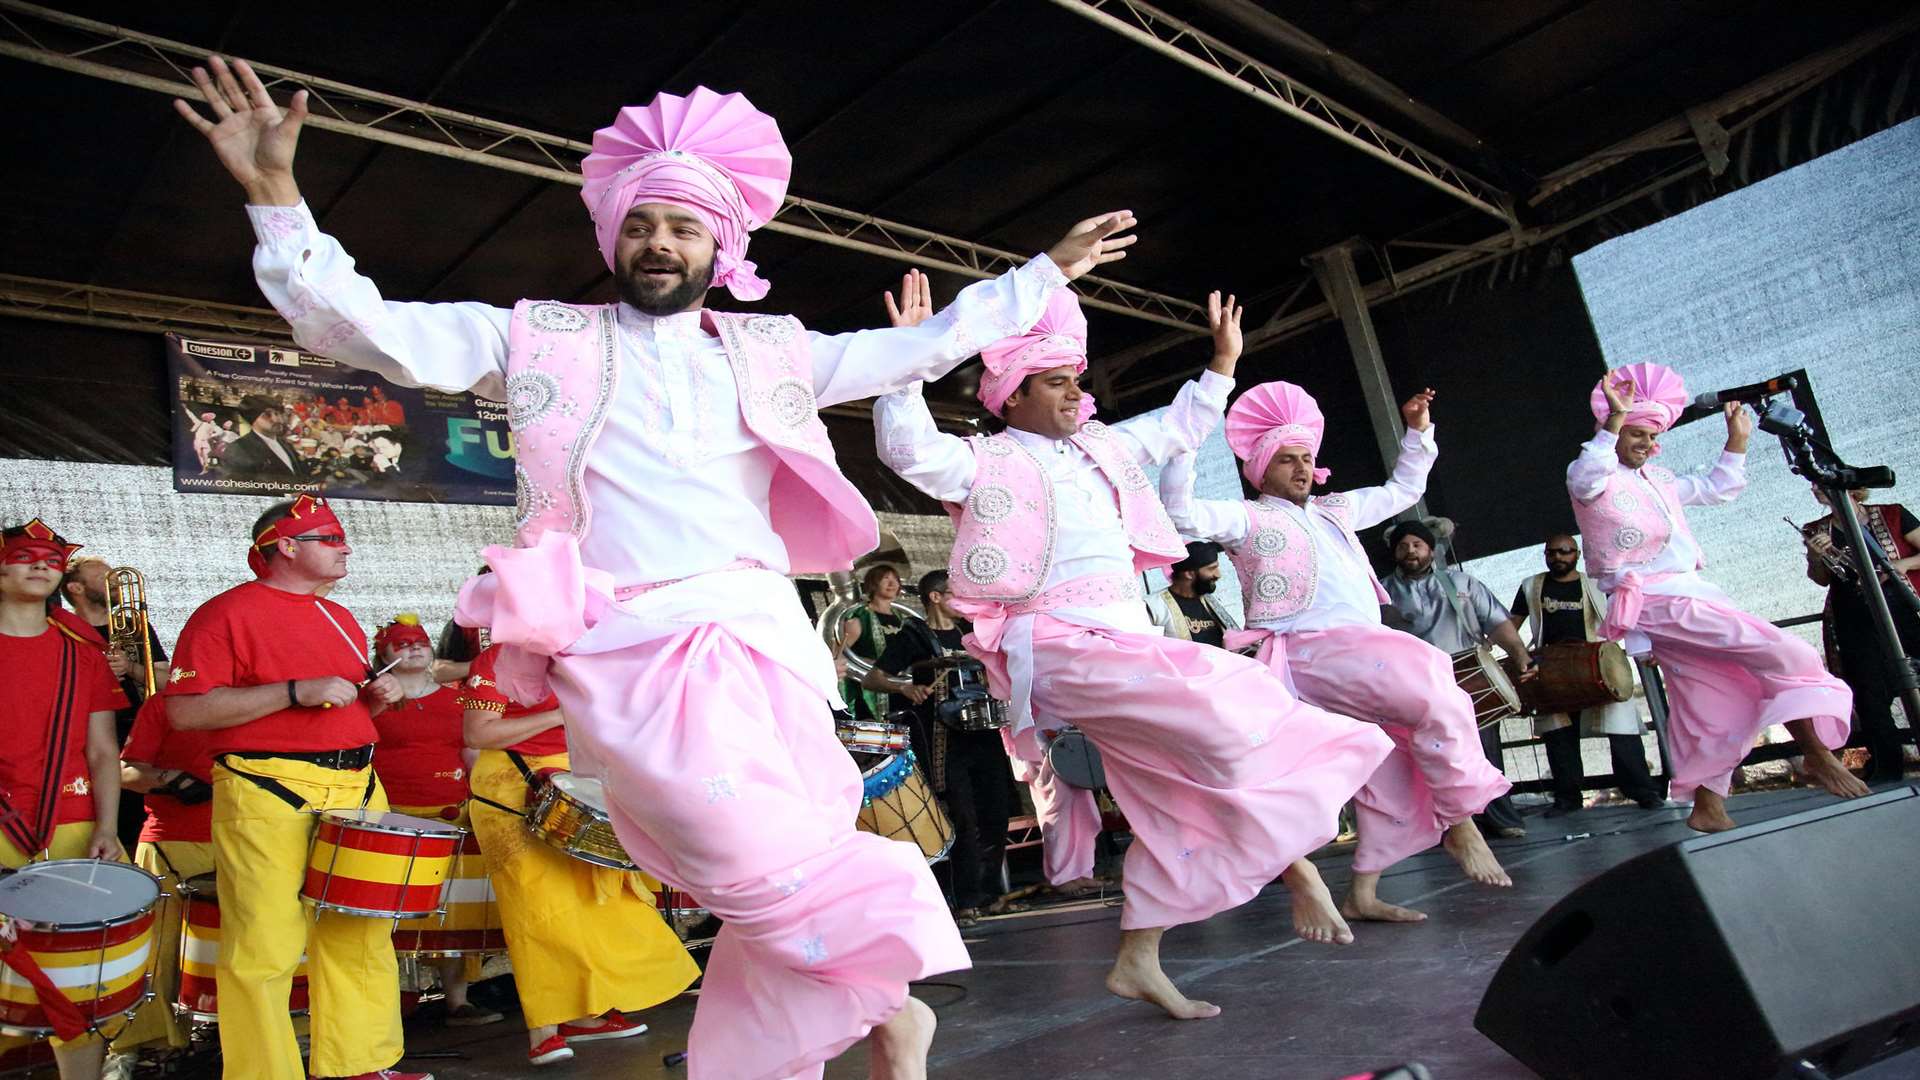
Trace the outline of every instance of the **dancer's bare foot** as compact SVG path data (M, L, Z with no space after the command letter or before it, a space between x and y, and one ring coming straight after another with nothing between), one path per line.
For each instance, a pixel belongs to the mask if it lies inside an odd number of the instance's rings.
M1479 883L1499 887L1511 887L1513 882L1489 848L1474 822L1469 819L1455 824L1447 829L1442 838L1443 847L1469 878Z
M937 1024L933 1010L916 998L908 995L903 1006L893 1017L871 1031L869 1039L870 1080L926 1080L928 1054Z
M1291 895L1294 927L1299 937L1307 941L1345 945L1353 943L1354 935L1335 904L1316 867L1309 860L1301 859L1292 864L1281 876Z
M1691 829L1705 833L1713 833L1725 831L1735 828L1736 824L1727 813L1723 796L1704 787L1695 790L1693 808L1686 822Z
M1158 947L1164 928L1124 930L1118 957L1105 982L1108 991L1123 998L1148 1002L1161 1007L1170 1017L1182 1020L1208 1018L1219 1015L1221 1010L1212 1004L1187 998L1176 989L1159 965Z
M1810 720L1800 719L1788 722L1784 725L1794 738L1803 753L1802 769L1808 780L1835 796L1842 798L1858 798L1870 794L1869 787L1850 772L1828 747L1821 742Z
M1345 917L1352 920L1412 923L1425 921L1427 917L1423 912L1381 901L1376 894L1380 872L1355 872L1346 895L1339 904L1339 911Z

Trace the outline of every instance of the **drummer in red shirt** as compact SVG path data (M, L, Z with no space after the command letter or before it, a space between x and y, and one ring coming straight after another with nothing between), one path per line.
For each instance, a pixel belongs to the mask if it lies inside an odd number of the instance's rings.
M37 518L25 525L0 531L0 671L6 674L0 682L0 867L13 870L38 859L116 859L122 854L116 834L120 778L114 712L127 704L98 643L48 618L47 600L58 587L72 554L78 550ZM98 1077L106 1046L90 1034L70 1043L52 1040L62 1080ZM25 1038L0 1037L0 1054L29 1043Z
M315 594L346 575L349 550L343 526L323 499L303 495L270 507L254 524L248 564L257 578L213 597L193 614L179 637L167 691L169 716L175 728L210 732L214 790L212 825L223 936L217 975L221 1044L227 1076L261 1080L306 1080L288 1007L292 981L303 951L307 954L311 1011L311 1076L387 1080L430 1080L430 1074L391 1071L403 1053L397 966L388 921L309 909L300 899L318 810L388 810L388 799L371 766L376 733L371 714L400 699L402 691L391 675L370 679L365 636L346 609Z
M468 771L471 755L464 744L462 692L458 682L443 685L434 680L435 659L431 641L416 615L404 612L377 632L374 640L377 668L384 669L391 664L391 675L401 686L403 698L376 717L378 773L395 811L418 817L443 820L470 830L467 818ZM446 1023L450 1026L477 1026L501 1021L503 1014L472 1004L467 997L470 979L478 974L478 956L440 958L436 963L445 997Z

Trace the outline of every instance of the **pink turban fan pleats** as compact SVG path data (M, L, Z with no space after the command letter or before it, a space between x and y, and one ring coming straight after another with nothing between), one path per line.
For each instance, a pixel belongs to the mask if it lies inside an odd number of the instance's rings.
M1230 449L1243 462L1242 473L1255 489L1259 489L1271 460L1282 446L1300 446L1317 455L1325 431L1325 419L1315 399L1302 388L1289 382L1275 381L1256 386L1243 393L1228 411L1225 423L1225 437ZM1330 476L1329 470L1315 467L1313 474L1314 484L1324 484Z

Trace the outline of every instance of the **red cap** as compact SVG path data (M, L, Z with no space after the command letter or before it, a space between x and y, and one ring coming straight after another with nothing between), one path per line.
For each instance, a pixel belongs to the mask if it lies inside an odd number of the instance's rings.
M263 553L273 547L279 540L302 535L321 528L330 527L344 536L344 529L324 498L302 493L293 500L292 509L288 516L275 522L256 535L248 555L248 565L257 578L267 577L267 564Z

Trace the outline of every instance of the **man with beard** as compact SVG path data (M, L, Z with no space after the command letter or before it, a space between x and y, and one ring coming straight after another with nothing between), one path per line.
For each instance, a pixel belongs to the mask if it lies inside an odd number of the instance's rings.
M220 466L226 474L255 479L305 480L309 474L305 464L283 438L286 433L285 412L280 404L272 398L256 395L245 398L240 409L249 423L250 431L231 442L221 453Z
M1433 562L1438 541L1434 531L1421 521L1409 520L1396 524L1387 537L1397 567L1383 582L1389 601L1409 621L1408 632L1452 655L1472 649L1489 640L1504 651L1524 678L1531 672L1531 659L1510 620L1510 615L1484 584L1463 571L1434 572ZM1502 794L1484 807L1482 824L1500 838L1515 839L1525 836L1525 822L1509 796ZM1496 769L1505 770L1499 723L1480 728L1480 740L1486 759Z
M1555 801L1544 817L1553 818L1581 809L1584 773L1581 749L1582 736L1602 736L1608 738L1614 776L1623 795L1645 809L1658 809L1666 804L1651 776L1641 736L1642 725L1637 708L1631 701L1610 703L1582 710L1576 717L1556 712L1535 717L1533 731L1545 746ZM1557 643L1599 641L1598 631L1606 615L1606 597L1578 568L1579 548L1575 538L1565 533L1549 536L1543 549L1547 572L1534 575L1520 585L1510 609L1514 627L1526 622L1536 649Z
M102 640L110 643L104 654L129 704L116 712L116 732L119 743L124 746L132 730L139 709L146 699L145 675L138 656L111 646L109 630L109 599L107 588L108 560L93 556L75 557L62 581L61 595L75 614ZM147 816L142 793L123 788L120 803L120 840L128 852L134 851ZM155 686L165 686L168 677L167 654L153 626L147 626L148 643L153 658Z
M1168 568L1169 586L1147 600L1149 616L1168 637L1224 647L1225 632L1238 629L1238 624L1212 597L1220 580L1219 545L1203 540L1186 544L1186 558Z
M1437 454L1430 418L1431 389L1416 395L1401 406L1407 429L1393 474L1386 485L1315 495L1312 490L1330 475L1315 463L1326 422L1316 402L1301 386L1271 381L1243 394L1226 416L1226 442L1243 463L1242 474L1261 496L1251 501L1195 500L1191 454L1178 456L1161 477L1162 498L1181 533L1225 544L1242 582L1248 632L1227 638L1235 646L1258 643L1258 657L1310 704L1382 726L1396 749L1355 796L1359 836L1350 888L1339 909L1345 918L1417 923L1425 914L1380 900L1377 883L1386 869L1439 843L1470 878L1483 884L1509 888L1512 883L1471 819L1511 786L1478 746L1473 702L1455 683L1449 655L1380 623L1383 594L1356 533L1416 504Z
M1832 752L1849 736L1853 693L1826 671L1812 646L1737 608L1726 593L1700 576L1704 554L1688 525L1684 507L1727 503L1746 487L1745 456L1754 421L1744 405L1725 406L1726 442L1717 462L1707 475L1680 477L1652 463L1661 433L1671 426L1688 403L1684 382L1675 370L1657 363L1635 363L1606 373L1588 395L1597 430L1567 469L1567 484L1580 534L1587 538L1586 570L1610 598L1601 633L1637 656L1650 655L1660 664L1668 698L1670 793L1676 801L1694 801L1687 824L1700 832L1718 832L1735 827L1724 806L1732 773L1764 728L1783 723L1802 749L1805 772L1816 784L1845 799L1869 793Z
M531 705L557 693L576 770L602 778L619 838L633 859L725 920L707 968L688 1050L700 1076L810 1076L867 1034L876 1077L923 1077L935 1017L907 993L911 980L968 966L966 952L919 849L854 831L862 779L827 721L836 693L833 664L786 575L844 570L879 543L875 514L838 469L819 407L873 396L950 370L988 341L1026 329L1066 281L1124 256L1134 218L1125 210L1080 223L1045 255L963 291L950 307L918 325L830 336L806 331L793 317L714 312L703 305L710 286L754 302L770 288L746 257L748 234L780 212L792 161L776 123L740 95L701 89L625 109L595 136L581 193L622 302L597 306L527 300L513 306L387 303L306 209L292 170L306 92L281 111L248 67L215 59L192 74L214 118L175 102L248 193L258 283L305 348L404 385L469 390L508 402L517 451L517 547L485 549L493 573L468 582L455 613L464 625L488 626L499 651L496 680L510 699ZM911 306L926 281L915 272L901 286Z

